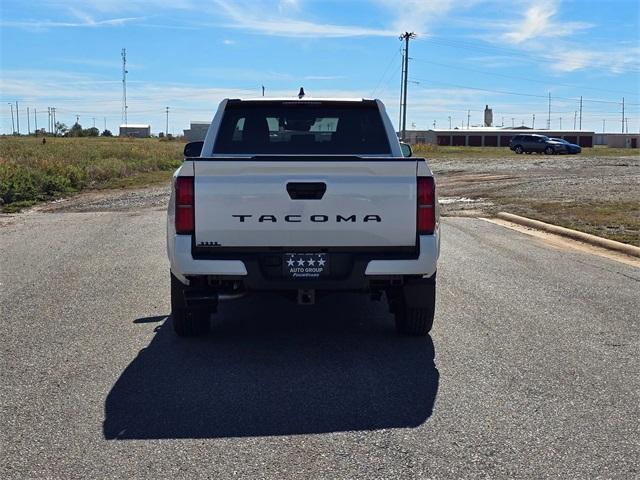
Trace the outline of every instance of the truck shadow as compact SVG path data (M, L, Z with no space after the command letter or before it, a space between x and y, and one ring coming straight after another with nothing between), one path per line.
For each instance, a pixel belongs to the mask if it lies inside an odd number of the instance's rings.
M120 376L106 398L103 432L106 439L209 438L304 434L419 426L431 415L438 388L439 374L434 362L434 347L431 338L410 338L397 335L384 303L371 303L361 296L338 294L313 307L299 307L276 298L252 297L222 305L210 335L201 339L181 339L174 335L170 318L157 327L154 340L141 351Z

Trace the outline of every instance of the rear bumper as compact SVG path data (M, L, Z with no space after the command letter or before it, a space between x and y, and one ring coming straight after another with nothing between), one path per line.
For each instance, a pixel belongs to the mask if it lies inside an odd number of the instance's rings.
M376 258L376 253L356 254L348 254L342 258L343 274L325 279L309 280L291 280L272 275L265 269L263 255L246 253L239 253L236 259L229 259L227 254L224 259L205 259L193 257L191 237L187 235L170 235L168 249L171 270L183 283L187 283L190 277L207 277L211 280L238 280L248 288L258 290L307 288L329 290L357 290L368 289L378 280L391 279L406 276L432 277L436 271L440 247L439 229L434 235L420 236L418 252L402 258Z

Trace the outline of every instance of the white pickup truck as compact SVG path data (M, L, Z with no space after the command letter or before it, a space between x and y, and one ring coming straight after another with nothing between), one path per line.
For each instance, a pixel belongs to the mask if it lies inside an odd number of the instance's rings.
M203 141L186 144L184 162L174 175L168 212L167 243L171 274L171 300L173 328L180 337L208 332L210 316L220 301L260 291L279 293L301 304L312 304L320 297L338 291L362 292L379 301L385 294L399 332L414 335L428 335L433 323L436 292L436 267L440 247L438 202L432 173L425 159L412 157L409 147L400 143L380 100L282 98L274 99L222 100Z

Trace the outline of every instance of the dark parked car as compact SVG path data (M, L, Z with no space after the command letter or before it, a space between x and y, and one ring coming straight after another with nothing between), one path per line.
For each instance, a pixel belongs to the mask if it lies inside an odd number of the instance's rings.
M535 134L528 134L524 135L515 135L510 141L510 149L519 154L526 152L527 153L537 152L538 153L544 153L549 155L553 154L568 153L568 148L564 143L551 139L547 136Z
M567 153L572 154L576 154L581 153L581 148L579 145L571 143L566 140L557 138L550 138L550 140L559 142L564 144L567 148Z

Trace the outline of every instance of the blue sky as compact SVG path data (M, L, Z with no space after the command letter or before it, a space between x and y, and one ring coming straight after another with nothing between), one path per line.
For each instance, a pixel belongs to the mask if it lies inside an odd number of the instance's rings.
M551 128L573 128L579 97L584 96L582 128L600 131L621 131L621 100L625 98L629 132L640 130L640 8L635 0L539 0L403 0L256 0L252 1L138 0L1 0L0 133L11 132L10 102L19 101L21 131L26 131L26 107L38 112L38 126L46 126L48 105L57 107L57 119L71 125L79 115L82 126L106 127L115 131L121 122L121 48L128 49L128 123L150 123L154 132L165 130L165 106L170 106L170 132L179 133L192 120L209 120L221 98L260 96L263 84L267 95L293 96L301 85L312 96L374 97L383 99L393 120L397 125L400 76L400 33L409 30L419 34L410 47L408 128L440 128L465 123L470 109L471 124L480 124L485 103L493 107L496 124L532 125L534 113L536 128L547 125L547 93L552 95Z

